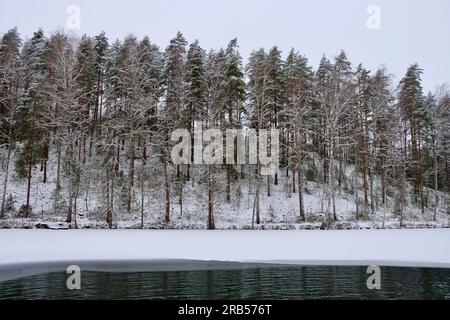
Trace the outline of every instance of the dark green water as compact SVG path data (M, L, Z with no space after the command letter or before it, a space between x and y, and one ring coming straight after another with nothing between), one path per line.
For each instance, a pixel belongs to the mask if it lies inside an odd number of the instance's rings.
M0 283L0 299L450 299L450 269L381 267L381 290L368 290L366 284L367 278L366 267L330 266L300 266L296 267L256 268L252 269L174 272L109 273L105 272L81 272L81 290L68 290L66 286L67 273L57 272L27 277Z

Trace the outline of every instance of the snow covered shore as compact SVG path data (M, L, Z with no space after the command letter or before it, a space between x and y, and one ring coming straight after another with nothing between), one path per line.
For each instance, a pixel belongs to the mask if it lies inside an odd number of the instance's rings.
M450 267L450 229L422 229L420 230L353 230L301 231L184 231L160 230L0 230L0 273L13 266L57 264L69 261L75 263L96 262L97 269L113 261L121 263L121 269L125 266L132 269L134 265L151 265L155 262L151 270L166 270L171 265L177 265L176 270L204 269L206 265L199 262L208 262L208 269L221 262L334 265L367 265L371 264L395 266Z

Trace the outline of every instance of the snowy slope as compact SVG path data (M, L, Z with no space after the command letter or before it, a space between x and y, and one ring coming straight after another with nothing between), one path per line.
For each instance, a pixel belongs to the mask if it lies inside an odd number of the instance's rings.
M319 229L327 219L327 203L324 184L312 181L305 181L304 194L306 221L300 221L298 210L298 193L292 193L291 177L287 177L285 170L279 170L279 185L271 185L271 196L267 197L267 180L262 178L261 203L261 225L253 225L254 229L281 229L285 230L306 229ZM171 202L171 223L165 224L164 220L165 206L160 174L149 170L144 191L144 228L161 229L206 229L207 221L207 193L206 184L199 178L200 173L195 174L194 182L190 181L186 182L183 188L183 207L181 212L177 187L172 183ZM21 205L25 203L26 191L26 179L20 179L15 172L12 161L7 194L12 196L14 209L6 214L7 218L0 221L0 227L33 228L38 224L45 224L52 228L69 228L65 222L67 210L64 206L55 213L53 194L55 187L55 170L48 170L48 182L43 184L39 165L33 169L31 195L32 216L26 220L18 217L17 212ZM375 229L383 227L383 218L385 218L384 228L400 228L400 216L394 213L395 198L388 196L386 206L377 197L375 205L375 214L371 214L369 208L360 205L359 211L362 216L358 222L355 217L354 172L354 166L347 166L343 185L337 189L336 202L338 221L324 225L329 229ZM252 229L253 203L255 195L255 180L246 178L233 183L231 187L231 203L225 202L225 176L218 175L216 189L214 195L214 211L215 225L217 229ZM77 203L78 223L79 228L106 228L104 202L101 183L103 171L93 168L89 181L83 180ZM435 228L450 227L449 195L439 191L439 207L437 213L437 220L433 221L434 207L432 200L424 215L419 208L409 203L404 210L404 228L421 228L426 227ZM138 182L133 191L132 211L128 214L120 199L120 187L115 195L114 228L140 228L140 216L141 194ZM62 183L62 201L67 204L67 189L63 178ZM55 167L55 155L49 158L49 167ZM434 191L427 190L429 199L434 199ZM4 172L0 170L0 182L4 177ZM375 188L379 188L379 181L375 178ZM361 190L358 195L361 202L363 195Z

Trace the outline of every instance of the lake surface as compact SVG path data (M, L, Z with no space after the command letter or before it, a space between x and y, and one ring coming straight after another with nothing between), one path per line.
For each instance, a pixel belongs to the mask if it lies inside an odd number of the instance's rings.
M289 266L285 267L266 267L236 270L222 270L167 272L97 272L87 271L81 272L81 290L67 290L66 281L69 275L64 272L55 272L21 278L0 283L0 299L450 299L450 269L438 268L381 267L381 290L368 290L366 283L369 276L366 272L367 267L349 266Z

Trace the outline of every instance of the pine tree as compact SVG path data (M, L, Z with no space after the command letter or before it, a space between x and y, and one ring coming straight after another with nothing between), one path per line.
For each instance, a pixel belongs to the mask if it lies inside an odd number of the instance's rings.
M371 92L370 79L370 72L367 70L361 64L357 66L356 74L356 97L355 112L353 113L354 131L356 135L355 140L357 141L355 151L360 155L355 157L355 163L358 171L359 169L362 173L362 184L364 196L364 203L367 207L369 204L369 176L371 176L369 169L369 165L371 162L369 151L369 121L370 117L369 102ZM358 203L356 203L356 218L359 219L358 212ZM372 200L371 202L372 210L374 210Z
M388 152L390 148L390 144L394 140L395 142L397 137L393 136L392 129L396 124L392 120L391 114L395 114L395 110L393 106L394 98L390 90L391 80L385 68L378 69L370 81L371 85L371 93L369 101L369 107L372 111L373 121L372 119L373 128L372 128L374 144L377 148L377 152L376 152L378 160L372 159L372 161L376 161L375 165L380 175L382 203L386 205L387 197L386 192L388 180L387 182L387 162Z
M276 129L279 125L279 115L283 108L285 100L285 86L284 63L281 58L281 51L275 46L268 52L266 61L267 67L267 72L269 73L268 82L268 90L267 95L269 100L267 107L272 111L272 115L269 124L270 129ZM267 175L268 196L270 197L270 193L271 176ZM275 173L274 179L274 184L278 185L278 173Z
M14 120L13 116L17 109L19 104L19 92L21 79L20 74L20 66L21 68L20 54L21 40L16 27L4 34L0 42L0 145L4 145L6 149L6 164L0 212L0 218L3 218L5 214L5 205L9 171L10 165L11 153L14 146L13 132Z
M225 51L225 69L226 67L224 81L226 100L226 117L228 121L225 126L228 128L236 128L240 127L241 118L241 114L243 106L242 104L245 98L245 89L244 74L242 68L242 59L238 50L237 38L233 38L229 43ZM237 175L235 167L230 164L226 164L226 170L227 180L225 194L226 192L226 201L230 203L231 197L231 185L232 179L235 180Z
M303 190L303 160L305 156L305 145L308 137L311 133L312 127L309 121L312 115L311 85L312 83L312 72L305 57L301 56L298 52L291 50L286 61L286 96L287 102L283 114L286 121L287 129L290 136L288 145L289 153L288 161L292 167L293 191L295 194L295 176L297 173L298 183L299 209L299 215L302 220L306 219L304 207Z
M421 138L420 133L424 118L424 101L421 84L421 77L422 71L417 64L414 64L409 67L405 76L400 82L399 89L399 102L405 115L405 120L408 121L408 129L410 137L411 151L411 157L409 162L408 171L411 170L412 172L414 184L414 192L416 203L420 203L423 209L424 205L423 190L423 171L421 157ZM405 146L404 154L407 154L406 145ZM408 133L405 130L405 135Z
M268 80L269 76L267 70L267 65L266 63L267 55L263 48L251 53L247 67L247 71L249 79L248 88L250 120L250 127L255 129L259 136L259 129L267 129L267 124L270 123L271 110L267 107L268 105L267 93L268 87ZM261 166L258 157L255 171L256 187L256 191L253 210L256 217L256 224L260 224L260 208L261 186ZM257 148L259 151L259 143L257 143Z
M328 147L326 137L327 122L326 113L326 101L328 98L331 79L331 71L332 67L330 61L324 56L320 60L319 66L315 74L314 92L315 98L314 107L315 129L314 131L318 133L316 138L319 146L319 154L323 164L323 182L328 184L328 176L330 164L329 165Z
M81 116L82 128L81 133L82 135L80 143L82 144L82 163L86 163L86 141L88 135L93 136L94 126L94 118L90 115L95 115L96 111L96 98L95 94L96 90L96 72L95 68L96 58L92 39L84 35L81 39L77 49L76 56L77 62L75 68L75 72L78 73L77 80L79 85L83 92L79 102L83 111ZM91 141L89 144L89 154L91 153L92 143Z
M37 30L31 39L25 42L22 52L23 73L22 77L24 78L22 90L23 90L23 100L15 115L15 119L14 138L19 142L16 163L16 169L20 177L27 177L27 189L26 202L24 206L24 216L27 218L31 212L30 201L31 183L32 167L40 161L42 156L42 141L43 131L38 118L42 115L45 104L45 96L43 93L43 87L45 82L46 76L44 65L44 58L47 41L43 34L42 30Z
M168 151L170 134L173 129L180 128L184 126L182 115L184 107L183 102L185 85L184 82L185 77L186 41L181 32L178 32L175 38L171 40L169 45L166 49L164 57L165 62L163 76L163 83L165 90L165 102L164 109L161 114L160 120L161 132L160 143L161 157L164 168L165 209L165 222L170 223L170 185L169 156ZM179 166L177 166L177 178L179 175Z
M207 95L205 61L205 51L200 47L198 39L191 44L187 55L186 70L186 77L185 81L186 85L186 97L185 122L187 123L187 127L192 139L191 143L192 147L191 153L193 161L193 132L196 121L203 121L206 117L206 103ZM187 175L187 179L190 180L190 167L188 164Z
M201 122L202 129L204 130L221 127L224 120L224 110L226 110L226 101L227 103L226 89L224 85L225 81L226 70L225 51L222 49L217 52L211 50L206 57L206 111L204 117ZM208 165L205 173L208 195L208 212L207 229L215 229L214 212L214 203L215 193L218 189L218 182L215 176L222 169L220 165Z
M121 143L119 135L121 128L121 124L117 119L119 115L118 103L120 98L120 77L119 79L120 66L118 58L121 45L120 40L115 40L105 55L105 69L104 80L105 84L104 95L104 114L102 118L101 137L98 150L102 159L102 165L105 169L105 175L104 186L106 201L106 218L108 226L112 226L113 220L115 216L115 190L120 168L120 153Z
M155 44L151 43L149 37L144 37L138 46L137 52L138 58L138 66L136 66L141 72L139 77L141 80L142 99L140 102L142 104L141 114L143 121L139 123L137 128L138 149L140 149L141 167L140 178L141 192L141 228L144 228L144 191L146 167L148 156L147 146L154 134L155 127L157 122L157 106L162 93L162 85L163 59L162 54L159 49Z

